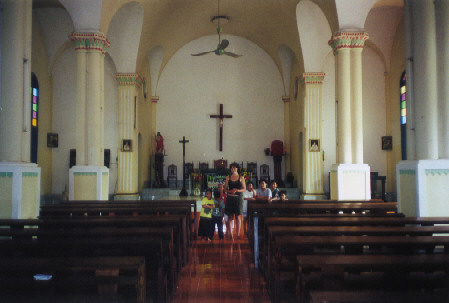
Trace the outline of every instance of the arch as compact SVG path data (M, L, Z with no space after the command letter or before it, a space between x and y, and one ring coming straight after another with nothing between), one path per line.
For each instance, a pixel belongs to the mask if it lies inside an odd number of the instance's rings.
M297 4L296 10L297 26L302 48L302 55L304 59L304 68L306 72L317 72L321 71L322 63L329 52L328 41L332 35L329 23L321 8L311 1L307 0L304 0Z
M137 57L142 30L143 18L143 9L140 3L136 2L130 2L120 7L120 8L113 17L109 26L107 34L107 38L112 43L108 51L116 66L118 72L136 72Z

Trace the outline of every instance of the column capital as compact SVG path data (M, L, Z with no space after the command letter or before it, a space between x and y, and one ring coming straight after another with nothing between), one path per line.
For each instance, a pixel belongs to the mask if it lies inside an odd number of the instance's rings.
M136 86L138 89L142 85L144 80L143 79L139 74L135 73L116 73L115 78L119 86L120 85L125 85Z
M344 49L363 48L365 42L369 37L368 33L363 31L357 32L338 32L334 33L328 43L332 48L335 56L339 49Z
M306 84L322 84L325 76L325 73L323 72L306 72L302 74L301 79L301 83Z
M153 103L157 103L159 100L159 96L151 96L151 102Z
M284 96L283 95L282 100L284 103L289 103L290 101L290 96Z
M106 38L104 34L100 32L75 32L68 36L75 46L75 50L92 51L99 51L103 54L106 54L106 49L110 47L110 42Z

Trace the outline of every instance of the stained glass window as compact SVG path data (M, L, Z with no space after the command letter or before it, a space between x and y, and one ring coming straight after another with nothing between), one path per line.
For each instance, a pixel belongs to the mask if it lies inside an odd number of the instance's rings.
M39 114L38 116L39 102L39 88L38 81L36 76L33 72L31 75L31 144L30 157L30 161L37 164L37 158L38 136L38 120Z
M404 71L401 77L400 82L400 114L401 136L401 148L402 160L406 160L407 159L406 154L406 133L407 111L407 98L406 77L406 72Z

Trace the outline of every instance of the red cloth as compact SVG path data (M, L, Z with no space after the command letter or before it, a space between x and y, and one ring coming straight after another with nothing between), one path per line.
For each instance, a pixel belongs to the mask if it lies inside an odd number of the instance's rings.
M284 149L283 142L280 140L273 140L271 144L271 155L274 156L282 156L284 153Z

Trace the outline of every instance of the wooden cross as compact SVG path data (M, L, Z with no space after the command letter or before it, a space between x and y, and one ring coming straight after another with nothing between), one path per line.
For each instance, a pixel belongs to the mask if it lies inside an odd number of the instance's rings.
M223 151L222 146L223 128L223 119L226 118L232 118L232 115L224 115L223 112L223 104L220 104L220 114L218 115L210 115L210 118L215 118L219 119L219 127L220 131L219 142L219 151Z
M181 140L178 142L183 144L183 187L179 195L182 196L188 196L188 194L186 190L185 179L185 143L187 143L190 141L185 139L185 136L183 136L183 140L181 142Z

